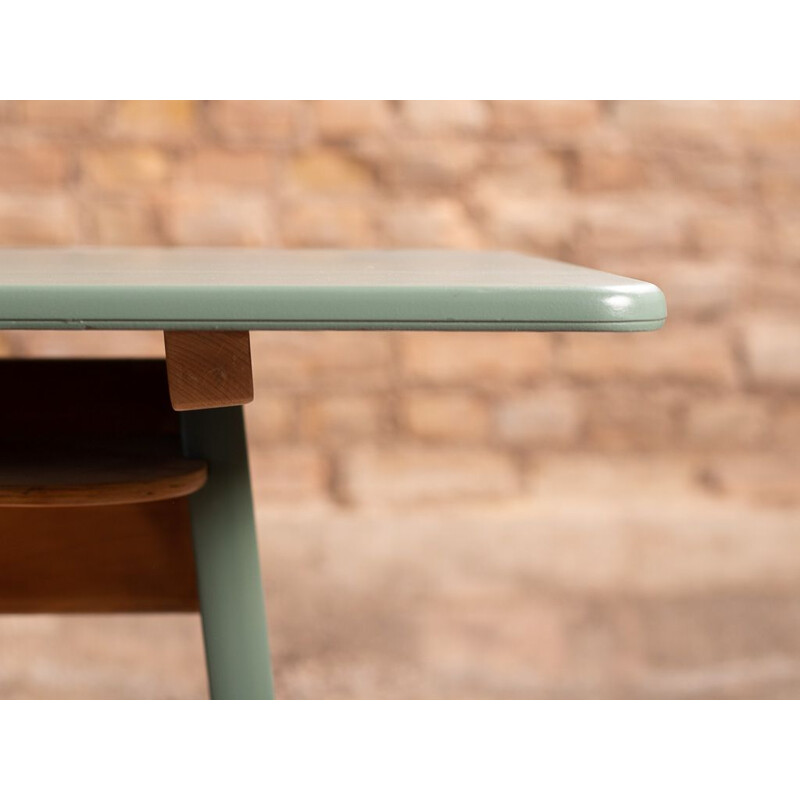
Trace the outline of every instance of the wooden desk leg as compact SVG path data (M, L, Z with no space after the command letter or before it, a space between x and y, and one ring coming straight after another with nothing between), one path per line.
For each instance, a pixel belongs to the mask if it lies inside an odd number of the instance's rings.
M263 592L260 571L242 406L231 407L182 412L180 416L184 453L207 460L209 467L207 484L190 498L194 549L199 597L211 699L272 699L273 691Z

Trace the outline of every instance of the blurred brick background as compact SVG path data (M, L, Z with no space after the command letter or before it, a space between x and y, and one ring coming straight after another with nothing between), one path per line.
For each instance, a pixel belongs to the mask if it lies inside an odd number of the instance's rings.
M285 247L423 247L515 249L656 281L666 292L671 317L663 331L648 334L254 333L257 398L247 413L279 694L291 697L797 697L800 689L800 102L172 102L0 102L0 245L219 245ZM0 693L4 696L201 696L204 690L199 629L194 618L153 619L10 618L0 621ZM0 354L161 354L158 334L0 333Z

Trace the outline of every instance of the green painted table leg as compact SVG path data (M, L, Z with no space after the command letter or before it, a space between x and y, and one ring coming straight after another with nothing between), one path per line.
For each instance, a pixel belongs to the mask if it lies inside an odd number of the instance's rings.
M215 699L271 699L273 691L263 592L260 572L242 407L230 407L181 413L183 448L187 456L205 459L209 465L209 477L206 485L191 497L190 503L199 596L211 697Z

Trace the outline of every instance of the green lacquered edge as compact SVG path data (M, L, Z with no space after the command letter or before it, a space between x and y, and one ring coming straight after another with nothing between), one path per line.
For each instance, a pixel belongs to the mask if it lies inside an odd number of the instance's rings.
M270 330L327 331L379 330L384 331L521 331L555 332L559 331L612 332L641 332L658 330L665 324L665 319L632 322L604 323L571 322L553 323L487 322L416 322L394 321L324 322L297 321L293 322L236 321L193 322L166 320L131 321L127 320L65 321L47 321L7 323L0 328L22 330L62 330L66 331L89 330L195 330L233 330L266 331Z
M0 328L117 329L175 329L199 326L210 329L436 329L527 330L650 330L660 327L667 315L663 293L653 284L637 282L605 288L587 287L271 287L202 286L124 287L87 286L5 287L0 292Z

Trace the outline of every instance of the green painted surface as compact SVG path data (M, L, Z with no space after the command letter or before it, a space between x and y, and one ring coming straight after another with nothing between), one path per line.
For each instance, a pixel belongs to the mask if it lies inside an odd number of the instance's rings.
M568 264L511 253L440 251L295 251L236 249L0 249L0 327L64 329L396 329L497 330L651 330L661 327L667 314L663 293L652 284Z
M211 699L272 699L273 691L263 591L260 572L242 406L181 413L183 448L187 456L205 459L209 465L208 481L202 489L191 496L190 501L196 569Z

